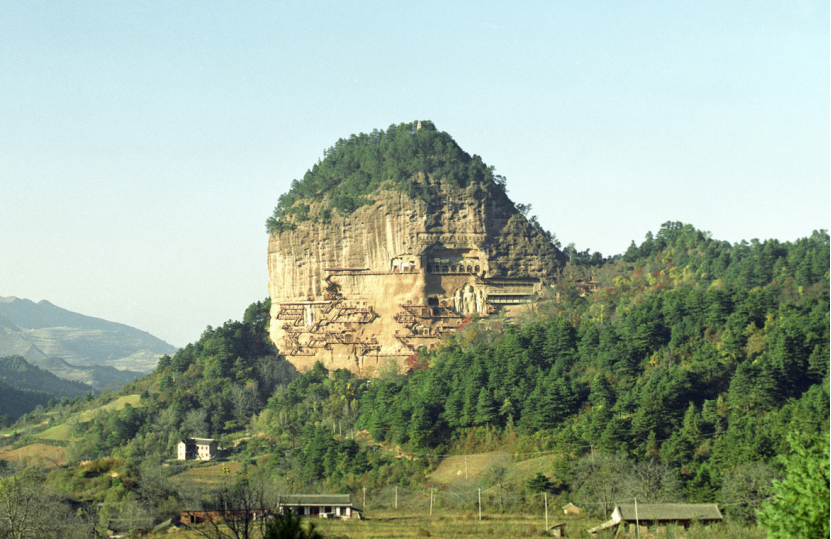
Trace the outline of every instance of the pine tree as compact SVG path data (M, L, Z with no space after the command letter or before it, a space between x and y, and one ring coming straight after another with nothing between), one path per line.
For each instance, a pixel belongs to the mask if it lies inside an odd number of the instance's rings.
M480 391L478 396L475 417L475 423L478 425L490 425L494 423L498 416L497 407L492 395L484 386Z
M576 399L571 390L568 383L563 378L556 378L552 370L552 375L549 375L545 380L541 393L541 397L536 410L537 416L536 420L538 428L552 428L557 426L575 411Z
M460 425L466 427L475 424L475 419L477 404L478 388L469 383L465 388L464 393L464 400L461 417L460 418Z
M546 492L551 492L554 487L550 479L541 472L537 472L535 476L529 479L526 484L528 490L535 493Z
M433 419L426 406L422 403L418 403L414 408L414 412L410 421L409 434L410 439L415 446L420 447L425 447L429 445L432 434Z
M444 419L451 428L461 427L464 402L464 395L463 391L457 388L451 389L451 391L446 400L443 415Z

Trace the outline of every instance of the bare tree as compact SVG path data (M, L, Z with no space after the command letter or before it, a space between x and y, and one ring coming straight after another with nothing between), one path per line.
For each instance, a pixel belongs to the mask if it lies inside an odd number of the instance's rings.
M26 469L0 477L0 537L9 537L15 539L58 537L67 537L71 535L68 531L73 523L67 506L46 487L44 476L31 467Z
M204 437L208 435L209 431L209 427L207 419L207 411L202 408L201 408L188 411L182 424L182 429L186 436Z
M264 536L266 532L266 516L277 512L279 505L279 497L264 478L241 478L235 485L222 485L212 496L206 505L207 512L189 511L192 516L201 516L205 523L194 528L200 535L209 539L250 539Z
M504 511L504 493L508 483L508 469L504 465L498 464L488 469L487 476L487 480L490 485L498 488L500 507L500 511Z
M123 504L117 518L109 519L113 522L117 524L119 529L131 532L142 529L147 530L151 528L153 523L153 518L151 514L142 503L131 495Z
M230 396L234 415L238 422L242 423L251 417L257 403L257 383L255 382L246 385L238 384L231 385L230 390Z
M723 488L722 492L723 500L727 505L726 510L730 516L737 517L745 521L753 521L756 517L756 513L761 507L763 503L772 493L773 480L782 480L781 475L777 473L775 469L770 466L760 462L740 465L724 473Z
M256 363L256 367L265 391L268 392L272 391L276 386L288 384L296 377L297 373L296 368L283 357L275 355L257 357Z
M624 499L629 497L628 473L632 465L630 461L622 455L601 453L597 452L583 457L574 464L573 473L574 479L573 483L576 487L576 497L588 505L594 504L604 515L608 515L615 505Z
M633 464L627 478L627 486L628 494L644 503L669 502L679 501L681 497L681 490L682 486L675 469L668 464L663 463L656 459L649 459Z
M180 424L180 419L174 407L172 405L171 407L161 410L154 423L154 430L166 436L178 429Z
M174 468L147 461L141 467L139 471L138 488L137 492L140 500L153 509L158 520L164 520L178 514L177 508L181 505L178 494L171 480Z

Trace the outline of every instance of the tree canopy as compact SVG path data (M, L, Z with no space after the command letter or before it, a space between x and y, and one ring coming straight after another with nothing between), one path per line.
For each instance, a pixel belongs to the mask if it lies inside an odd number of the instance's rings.
M324 151L324 158L307 171L301 180L293 180L289 191L281 195L272 215L265 221L268 234L291 229L294 223L315 219L324 223L331 219L332 210L347 216L363 205L372 203L372 195L381 188L400 191L413 199L419 199L429 203L433 196L424 175L457 187L466 187L471 184L491 185L504 189L505 179L493 174L493 168L486 165L478 155L470 155L461 149L450 135L437 129L431 121L392 124L387 130L379 129L338 140L335 145ZM310 203L322 203L321 211L312 216Z

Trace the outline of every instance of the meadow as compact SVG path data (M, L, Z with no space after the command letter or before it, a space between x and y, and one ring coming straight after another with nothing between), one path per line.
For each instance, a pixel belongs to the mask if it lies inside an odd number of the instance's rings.
M475 512L462 513L457 511L436 512L431 516L422 512L385 510L366 512L363 520L310 520L326 539L383 539L432 537L446 539L502 538L506 539L551 536L545 532L544 516L518 513L510 514L483 515L482 521ZM683 537L687 539L765 539L765 533L757 527L728 522L708 527L694 526L685 532L673 532L659 533L652 531L641 534L641 539L674 539ZM602 519L580 516L558 517L549 513L549 524L565 522L566 537L577 537L603 539L614 537L609 531L590 536L585 530L600 523ZM180 537L202 537L194 529L181 532Z
M57 466L63 466L67 464L65 456L65 448L42 444L30 444L17 449L13 449L0 452L0 459L8 461L17 461L42 466L45 468L51 468Z

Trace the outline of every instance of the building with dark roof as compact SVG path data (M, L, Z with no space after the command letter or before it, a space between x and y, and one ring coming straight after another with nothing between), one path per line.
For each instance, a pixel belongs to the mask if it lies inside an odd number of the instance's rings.
M286 495L280 497L280 510L289 510L296 515L324 517L327 516L347 518L358 517L358 511L353 508L351 497L348 493L343 495Z
M642 532L653 529L659 532L665 530L668 525L678 527L689 528L694 521L706 524L723 521L723 516L716 504L696 504L668 503L666 504L622 504L615 506L610 520L586 531L593 534L606 529L617 528L617 535L635 535L636 527L640 526Z

